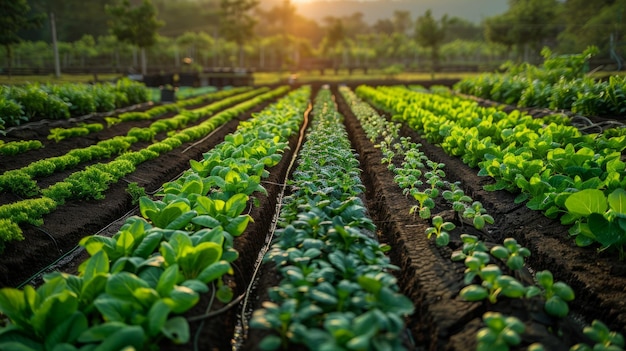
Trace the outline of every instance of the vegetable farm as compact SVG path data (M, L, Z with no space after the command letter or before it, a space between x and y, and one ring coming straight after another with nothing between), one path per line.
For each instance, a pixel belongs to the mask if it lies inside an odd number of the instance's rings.
M151 102L149 90L133 86L133 100L122 92L111 94L121 100L89 100L109 92L35 86L3 95L2 107L22 111L3 124L0 163L0 350L558 350L623 350L626 325L626 191L625 134L621 128L579 127L574 115L507 105L470 95L471 80L445 87L429 82L402 85L344 84L280 85L189 91L172 103ZM36 97L43 109L65 106L64 113L34 112ZM616 78L608 82L615 91L622 83ZM72 104L54 92L75 97ZM601 108L615 115L622 109Z

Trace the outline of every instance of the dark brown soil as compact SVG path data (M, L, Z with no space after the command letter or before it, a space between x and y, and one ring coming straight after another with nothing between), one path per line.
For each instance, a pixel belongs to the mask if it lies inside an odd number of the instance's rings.
M497 222L480 233L467 225L463 226L441 203L437 207L444 218L457 224L450 247L438 249L433 242L426 239L424 232L429 223L409 215L408 210L413 204L393 182L393 174L380 162L381 154L366 137L362 129L341 98L336 93L339 110L346 118L346 124L353 146L360 157L368 209L377 226L380 240L393 246L390 255L393 263L401 267L397 275L403 292L413 300L417 311L407 319L407 327L414 342L407 342L407 348L418 350L470 350L475 348L475 333L482 326L481 317L486 310L495 310L514 315L523 320L527 326L522 349L532 342L542 342L548 350L567 350L572 343L580 341L580 322L572 318L559 321L545 315L538 301L513 301L502 297L495 306L484 302L465 302L457 295L463 284L464 264L450 261L451 251L460 246L459 235L465 232L478 235L489 243L500 243L506 237L513 237L532 251L527 274L518 277L528 284L532 282L531 272L550 269L557 280L562 280L571 285L577 294L575 302L571 303L572 315L588 324L597 317L615 330L624 331L626 327L626 265L607 254L597 254L594 248L578 248L568 236L567 228L539 213L513 203L514 195L504 192L486 192L481 187L490 180L478 176L458 159L447 157L440 148L430 145L409 129L401 131L423 145L423 150L430 159L447 164L444 170L449 181L461 181L466 193L483 204ZM0 256L0 286L18 286L65 254L66 258L50 268L73 272L85 256L79 249L72 251L83 236L99 232L111 234L116 232L126 214L134 214L136 210L126 189L126 182L120 182L109 190L104 201L82 201L70 202L45 218L42 228L24 227L26 241L8 244L4 254ZM241 257L235 262L236 274L229 282L237 296L242 296L250 284L257 261L271 227L278 197L299 139L295 136L290 142L290 149L279 164L270 170L271 175L263 184L269 195L257 197L261 206L249 208L254 221L234 243ZM275 284L277 278L270 266L262 266L244 312L239 303L211 318L190 323L192 335L199 350L256 350L263 333L254 330L233 346L235 330L241 313L245 316L264 300L266 288ZM136 182L150 193L188 168L190 159L197 159L235 129L239 121L249 118L249 112L234 119L201 143L182 153L189 144L141 165L126 181ZM111 128L88 137L73 139L57 144L46 142L46 148L12 158L0 157L0 172L25 165L34 160L62 153L61 143L69 149L126 132ZM185 316L190 317L216 311L225 306L204 296L199 304ZM184 345L162 345L161 350L191 350L194 342ZM16 136L30 139L47 135L47 130L34 132L29 128L22 133L40 133Z

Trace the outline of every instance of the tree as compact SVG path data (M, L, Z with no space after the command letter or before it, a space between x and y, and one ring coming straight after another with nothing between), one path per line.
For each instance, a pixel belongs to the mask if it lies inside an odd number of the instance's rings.
M440 21L434 20L430 9L425 12L425 14L417 18L415 37L419 44L425 47L430 48L431 52L432 69L437 72L439 65L439 53L440 47L445 39L448 22L447 14L443 16Z
M26 0L5 0L0 2L0 45L4 46L8 63L8 68L7 73L9 77L11 76L12 60L12 46L21 42L21 38L18 34L20 30L38 27L42 24L45 15L41 14L33 16L29 16L30 8Z
M525 61L529 61L531 52L538 54L541 48L543 42L549 42L556 38L557 32L556 22L558 19L561 3L557 0L510 0L510 7L508 11L498 16L491 17L486 20L486 36L489 40L510 46L515 45L519 52L523 52Z
M220 33L228 40L235 42L238 48L239 54L239 66L244 66L244 45L254 37L254 28L256 24L256 20L252 17L251 12L259 3L258 0L221 0L220 6L222 15L220 25Z
M156 9L150 0L143 0L140 6L131 7L129 0L123 0L122 2L112 6L106 6L106 10L113 18L111 29L112 33L121 41L124 41L137 46L141 52L141 71L144 76L147 72L147 66L145 49L155 44L157 40L157 31L164 23L158 20Z
M490 42L505 45L509 51L516 43L516 41L511 24L514 19L512 19L510 14L504 14L504 15L487 18L484 22L485 32L485 38Z
M402 11L396 10L393 14L393 23L395 31L402 34L407 35L410 29L412 28L413 24L411 17L410 11Z

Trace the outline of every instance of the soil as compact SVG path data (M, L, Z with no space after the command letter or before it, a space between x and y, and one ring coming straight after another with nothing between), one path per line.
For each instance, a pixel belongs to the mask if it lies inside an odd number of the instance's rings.
M431 224L407 213L413 204L393 182L393 174L380 162L381 153L368 139L357 121L333 85L339 110L343 114L350 138L361 162L362 179L366 187L366 205L377 226L380 241L391 245L390 257L393 263L401 268L397 273L401 289L414 303L416 310L407 320L406 348L412 350L468 350L476 348L475 334L482 326L481 315L489 310L515 315L527 325L520 351L533 342L541 342L549 350L568 350L570 345L581 341L580 327L598 318L614 330L624 332L626 328L626 265L607 253L598 254L594 248L578 248L568 234L567 227L513 202L514 196L504 191L486 192L481 188L491 180L477 176L477 170L469 168L458 159L447 156L439 147L431 145L405 127L402 134L423 145L422 149L431 160L444 163L448 181L460 181L464 191L474 199L480 201L497 221L480 232L458 221L454 214L438 202L435 212L457 225L449 247L439 248L425 237L424 230ZM15 287L27 282L38 284L44 271L57 270L73 272L86 256L77 245L81 237L97 233L113 235L126 217L138 213L126 190L127 182L136 182L150 194L188 168L190 159L200 159L203 153L222 141L225 135L234 131L238 123L266 105L262 105L231 121L197 145L187 144L139 166L135 172L108 190L104 201L70 201L45 218L41 228L23 226L25 241L10 243L0 258L0 287ZM161 350L189 350L195 345L201 350L254 350L265 333L254 330L238 329L239 323L264 301L267 287L275 285L279 279L270 266L262 265L255 280L254 272L272 226L277 202L299 141L295 135L280 163L270 170L270 177L263 182L269 196L258 196L259 206L249 206L254 221L234 243L240 257L235 263L235 275L228 282L237 297L245 297L246 308L242 310L242 303L226 306L206 296L186 316L192 318L210 313L217 316L190 322L193 341L186 345L161 344ZM449 260L451 252L461 246L459 236L462 232L477 235L490 244L501 243L504 238L513 237L532 251L526 272L516 277L531 285L533 272L548 269L559 279L569 284L576 293L576 300L570 304L571 317L559 320L546 316L538 300L513 300L501 297L496 304L463 301L458 294L463 285L464 264ZM139 122L120 124L91 135L56 143L45 140L49 126L41 125L15 131L2 140L37 138L45 144L45 148L13 157L0 156L0 172L20 167L38 159L61 154L73 148L86 146L113 136L123 134L133 126L146 126ZM454 83L446 81L415 82L424 85ZM0 198L0 205L12 199L10 194ZM93 116L88 123L98 122L105 116ZM314 95L320 85L314 85Z

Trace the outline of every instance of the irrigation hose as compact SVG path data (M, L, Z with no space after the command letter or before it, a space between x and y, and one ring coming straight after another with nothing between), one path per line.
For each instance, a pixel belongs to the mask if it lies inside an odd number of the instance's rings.
M275 212L272 221L270 230L264 246L261 249L259 253L259 257L264 257L270 246L275 233L281 208L282 208L282 202L289 177L289 175L295 163L304 139L304 135L309 123L309 115L313 107L310 101L304 113L304 120L299 135L297 144L287 169L286 175L283 183L281 185L281 190L277 197L277 202ZM249 298L258 274L262 261L258 260L249 283L244 294L243 302L240 308L241 311L240 316L241 340L245 340L247 335L248 325L246 314ZM234 342L232 349L233 351L238 349L238 345Z
M16 288L20 289L40 276L46 271L50 270L50 268L56 265L62 261L66 258L70 256L74 257L73 254L78 254L76 251L82 252L83 248L79 245L75 245L75 246L59 257L54 261L48 265L44 267L19 284ZM117 219L111 222L92 235L97 235L108 229L109 227L123 219L127 218L133 214L138 208L138 206L134 206L134 207L121 216ZM185 171L183 171L171 179L170 182L174 181L179 178L183 175ZM56 245L56 240L50 234L43 230L37 227L35 228L40 230L47 234L54 242ZM162 189L162 186L151 192L147 192L148 195L153 195Z
M194 338L193 345L194 351L198 351L199 350L198 346L199 338L201 333L200 332L204 326L205 320L201 318L201 322L195 335L194 334ZM216 291L214 282L211 284L212 288L212 292L206 311L208 311L212 308L216 293L214 292Z

